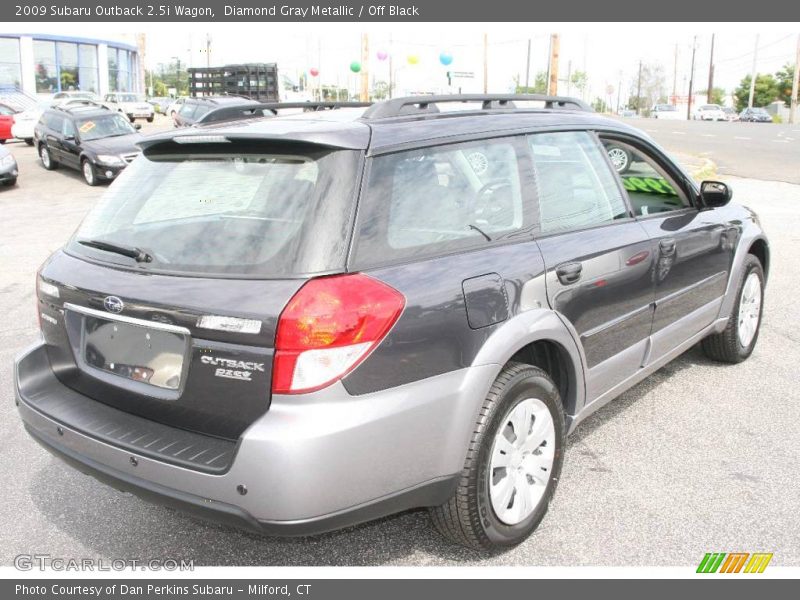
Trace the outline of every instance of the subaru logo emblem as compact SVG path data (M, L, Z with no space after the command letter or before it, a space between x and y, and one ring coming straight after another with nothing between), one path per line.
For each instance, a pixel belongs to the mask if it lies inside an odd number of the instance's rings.
M124 307L123 301L119 298L115 296L107 296L103 302L104 308L108 311L116 314L121 313Z

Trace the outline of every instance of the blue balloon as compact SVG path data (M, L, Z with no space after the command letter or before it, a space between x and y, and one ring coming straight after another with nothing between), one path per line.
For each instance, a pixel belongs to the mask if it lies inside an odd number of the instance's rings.
M453 61L453 57L451 53L444 51L446 52L441 52L439 56L439 60L442 65L446 66L450 65Z

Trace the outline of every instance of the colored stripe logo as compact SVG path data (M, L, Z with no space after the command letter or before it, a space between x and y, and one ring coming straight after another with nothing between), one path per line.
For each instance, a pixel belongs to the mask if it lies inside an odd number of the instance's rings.
M696 570L697 573L763 573L766 568L773 557L773 553L706 553Z

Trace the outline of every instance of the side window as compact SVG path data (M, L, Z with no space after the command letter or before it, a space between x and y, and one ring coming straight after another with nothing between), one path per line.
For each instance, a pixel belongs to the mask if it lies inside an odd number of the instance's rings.
M183 104L178 111L180 115L186 118L191 118L197 107L197 105L191 104Z
M525 227L517 150L518 144L512 139L496 140L445 145L385 155L373 159L368 183L361 202L354 257L360 268L413 257L434 255L477 246L512 236Z
M56 132L61 132L63 125L63 119L60 115L54 114L50 114L47 118L46 123L47 127L52 130Z
M615 220L629 217L628 210L613 174L603 153L592 134L585 132L558 132L552 133L535 134L528 137L532 153L535 175L541 233L547 234L596 226L611 223Z
M678 210L691 206L686 196L678 185L654 159L643 151L629 144L607 138L602 140L612 164L621 178L636 216L645 216Z
M15 114L13 110L10 108L6 106L2 105L0 105L0 115L2 115L6 116Z
M64 118L63 121L62 130L61 130L64 137L68 137L70 136L74 137L76 135L76 131L74 123L70 119Z

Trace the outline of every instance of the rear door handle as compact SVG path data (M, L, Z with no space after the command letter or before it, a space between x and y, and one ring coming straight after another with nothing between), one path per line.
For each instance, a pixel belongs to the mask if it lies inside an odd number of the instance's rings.
M582 270L582 263L569 263L561 265L556 268L556 273L560 282L566 285L574 283L580 279Z
M667 239L662 239L659 243L660 248L663 255L670 255L674 254L676 247L676 240L672 238L665 238Z

